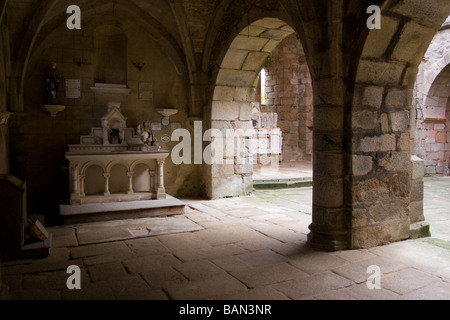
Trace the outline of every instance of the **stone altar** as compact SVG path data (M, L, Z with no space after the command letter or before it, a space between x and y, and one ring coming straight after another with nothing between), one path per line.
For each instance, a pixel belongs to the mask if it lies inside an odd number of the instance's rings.
M71 205L79 204L119 202L147 200L157 200L166 199L164 183L164 161L169 155L168 151L160 150L159 146L145 144L134 128L126 128L126 118L121 112L119 103L109 103L107 113L101 118L102 128L92 128L90 136L81 136L79 145L69 145L69 151L65 154L69 162L70 201Z
M253 103L252 116L253 128L255 129L255 133L253 137L253 143L252 152L254 159L254 163L266 165L271 163L274 160L278 162L281 160L282 152L282 132L280 128L278 128L278 114L273 112L266 112L262 111L258 103Z

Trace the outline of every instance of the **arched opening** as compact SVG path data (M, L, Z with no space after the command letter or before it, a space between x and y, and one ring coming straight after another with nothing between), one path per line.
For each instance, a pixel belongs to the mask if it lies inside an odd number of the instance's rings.
M134 192L147 192L154 191L151 188L150 176L151 174L148 165L144 164L141 163L134 167L133 172L133 188ZM153 171L153 176L155 173L155 171Z
M234 38L224 57L218 72L213 96L211 114L211 128L222 132L224 136L231 131L235 132L241 129L244 149L230 152L228 144L224 144L224 164L211 164L211 185L207 194L212 198L218 198L247 195L252 192L255 170L259 164L278 171L281 161L312 160L312 93L311 80L302 46L291 27L281 20L274 18L264 18L252 23Z
M86 195L99 195L103 194L105 190L105 186L103 182L104 179L103 175L104 173L103 168L97 165L92 165L87 168L85 173L84 190Z
M109 187L111 194L123 194L128 192L129 190L129 180L127 174L127 169L124 165L118 164L116 164L111 168L110 173L111 173L109 181Z

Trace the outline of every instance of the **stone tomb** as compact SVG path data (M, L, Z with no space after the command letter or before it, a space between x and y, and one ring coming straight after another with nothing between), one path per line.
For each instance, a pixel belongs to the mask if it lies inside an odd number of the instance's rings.
M103 214L103 218L112 219L114 215L121 219L129 217L129 211L137 212L139 217L175 214L184 214L184 203L166 194L164 183L164 163L170 152L162 149L157 145L143 143L140 130L125 127L127 118L120 112L120 103L109 103L107 113L101 118L102 128L91 128L91 136L81 136L79 145L69 145L69 151L65 154L69 162L70 204L64 204L60 206L60 214L65 217L65 221L78 222L83 222L87 219L74 219L74 216L88 215L98 215L90 218L86 221L104 220L97 214Z

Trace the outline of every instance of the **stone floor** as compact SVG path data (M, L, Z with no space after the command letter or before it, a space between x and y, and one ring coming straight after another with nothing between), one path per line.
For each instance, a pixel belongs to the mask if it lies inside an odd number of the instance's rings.
M365 250L326 252L312 250L307 244L308 226L311 220L312 187L271 190L256 190L253 196L212 201L186 200L190 206L186 215L157 220L106 222L87 225L75 225L51 228L53 243L50 256L46 259L8 262L2 264L2 278L9 287L9 298L15 300L21 299L118 300L130 299L175 300L293 300L308 299L331 300L381 300L450 299L450 178L425 178L425 215L431 226L432 237L401 242ZM81 268L81 290L69 290L66 285L68 277L67 268L73 264ZM379 289L369 289L368 280L372 273L368 273L369 266L377 266L381 272Z

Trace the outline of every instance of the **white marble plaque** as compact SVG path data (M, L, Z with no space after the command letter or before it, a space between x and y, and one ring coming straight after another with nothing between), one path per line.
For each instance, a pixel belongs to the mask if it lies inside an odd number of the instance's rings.
M65 92L66 98L73 99L77 99L81 97L81 80L77 79L66 79L65 84Z
M161 123L152 123L151 126L151 130L154 131L160 131L162 130L162 126Z

